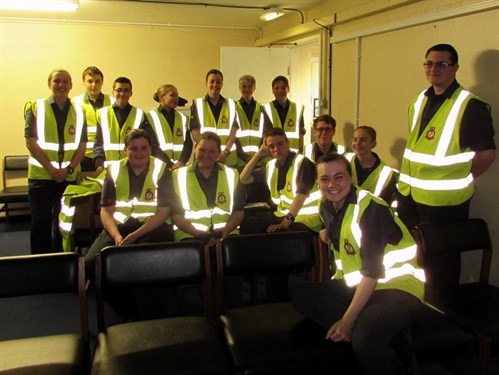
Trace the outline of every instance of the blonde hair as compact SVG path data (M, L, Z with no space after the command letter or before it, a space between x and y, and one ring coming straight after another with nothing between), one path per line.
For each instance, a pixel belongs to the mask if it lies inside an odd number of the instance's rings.
M159 103L160 101L160 97L165 94L176 88L174 85L170 84L163 84L159 86L156 93L153 94L153 99L157 102Z
M251 75L244 75L240 77L239 82L240 84L241 82L242 81L247 81L251 82L255 87L256 85L256 79Z

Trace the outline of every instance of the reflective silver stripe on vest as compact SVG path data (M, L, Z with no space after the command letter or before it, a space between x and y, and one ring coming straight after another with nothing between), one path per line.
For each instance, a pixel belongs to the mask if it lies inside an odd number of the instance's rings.
M466 177L461 179L443 180L423 180L400 173L399 180L413 187L420 188L426 190L460 190L465 188L471 185L473 181L473 177L471 173Z
M50 151L59 151L59 143L51 142L47 142L45 138L46 115L45 108L45 99L39 99L36 101L37 105L37 114L36 118L38 138L37 143L43 150ZM79 146L79 141L81 138L83 128L84 116L83 110L80 106L74 105L76 116L75 142L65 143L63 147L64 151L72 151L76 150Z
M153 123L157 136L159 144L159 148L160 147L162 151L172 150L173 148L173 142L166 142L166 138L163 131L161 121L156 110L150 110L149 113L150 114L153 121Z
M385 165L380 173L376 186L374 193L374 195L379 196L383 188L388 181L388 180L392 173L392 169L390 167Z
M100 110L101 112L101 127L102 131L103 141L104 150L109 151L122 151L124 148L124 143L115 143L111 142L110 125L109 127L108 112L110 107L104 107ZM140 125L143 116L143 112L140 108L136 108L136 116L134 120L133 128L138 129Z
M220 136L229 136L236 114L236 104L232 99L226 98L229 108L229 129L217 129L216 124L213 126L209 126L205 124L204 119L204 107L203 98L196 98L196 105L200 126L200 132L202 133L208 131L213 132ZM235 141L231 148L231 152L232 151L236 150L236 146Z
M425 97L425 95L426 89L419 94L417 99L414 105L414 112L411 124L411 132L413 131L417 123L417 119L421 109L422 103Z

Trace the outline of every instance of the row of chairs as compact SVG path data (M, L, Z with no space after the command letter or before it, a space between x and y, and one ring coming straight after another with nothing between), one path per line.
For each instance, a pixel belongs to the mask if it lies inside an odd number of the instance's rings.
M81 310L81 335L60 335L0 342L0 372L12 374L38 373L111 374L251 374L330 373L332 368L357 373L355 361L349 344L338 344L314 338L314 326L305 326L311 338L296 337L296 329L307 322L287 301L259 303L260 294L256 290L261 283L259 275L289 273L302 276L311 282L320 281L324 253L316 238L307 232L292 232L230 237L217 247L216 266L210 261L209 251L198 241L105 248L98 257L96 287L99 332L93 360L89 360L88 332L82 258L73 253L7 258L0 259L0 297L54 292L61 293L78 293ZM411 329L414 349L419 363L460 358L459 367L464 375L477 368L486 372L485 361L480 368L473 361L474 340L478 341L480 350L485 336L490 342L497 342L497 337L486 336L483 331L475 332L453 317L427 304ZM137 287L141 290L149 286L177 287L174 300L181 301L180 293L189 290L199 294L204 308L202 316L179 316L127 322L110 326L106 319L105 301L109 302ZM249 280L254 287L251 296L252 303L243 307L229 307L224 298L224 289L238 278ZM418 230L424 260L432 249L439 248L421 226ZM470 220L459 227L461 234L471 228L472 234L484 236L489 233L478 232L475 226L483 228L484 222ZM481 246L482 241L467 241L471 249L471 243ZM443 228L436 227L437 232L444 235ZM216 267L216 282L211 278ZM488 285L489 290L498 290ZM42 355L36 355L40 348Z

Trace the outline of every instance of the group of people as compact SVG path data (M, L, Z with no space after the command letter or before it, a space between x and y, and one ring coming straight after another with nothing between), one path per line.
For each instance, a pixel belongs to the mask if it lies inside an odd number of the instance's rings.
M104 229L86 254L87 270L92 276L94 256L105 246L144 242L177 241L192 238L201 238L209 245L230 235L288 230L307 230L318 234L331 250L337 268L330 281L302 286L293 293L292 300L298 310L324 328L324 338L336 341L351 341L360 364L368 373L401 373L401 363L390 346L391 339L408 325L423 296L425 273L416 264L416 245L408 230L420 222L466 218L474 188L474 179L486 171L496 157L490 106L457 84L458 56L452 45L441 44L430 47L425 56L424 71L431 86L416 97L409 110L409 137L399 173L385 164L373 150L376 144L376 130L366 125L354 130L351 148L332 142L337 123L331 115L322 115L313 120L314 143L304 146L303 106L288 100L289 82L283 75L271 82L275 100L264 106L252 97L257 84L252 76L244 75L239 82L241 98L237 101L222 96L223 74L213 68L206 76L207 95L193 101L190 118L175 110L181 99L175 86L163 84L153 96L160 106L146 113L130 104L133 84L124 76L114 80L112 97L101 93L103 74L93 66L82 72L86 93L70 100L71 78L66 70L54 70L48 78L51 97L27 103L25 110L25 135L29 153L29 199L32 215L31 243L33 253L52 251L52 239L58 240L56 226L61 195L67 186L74 183L79 170L106 171L101 200L101 217ZM395 199L397 203L397 214L390 205ZM249 209L247 202L262 202Z

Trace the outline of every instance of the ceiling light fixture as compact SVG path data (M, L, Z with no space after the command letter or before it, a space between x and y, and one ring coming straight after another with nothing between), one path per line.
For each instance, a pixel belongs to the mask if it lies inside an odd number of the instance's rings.
M270 21L280 17L284 15L285 11L281 8L276 8L275 7L271 8L265 9L264 13L260 16L260 20L265 21Z
M37 11L76 11L79 6L79 0L0 0L0 9L5 10L14 10Z

